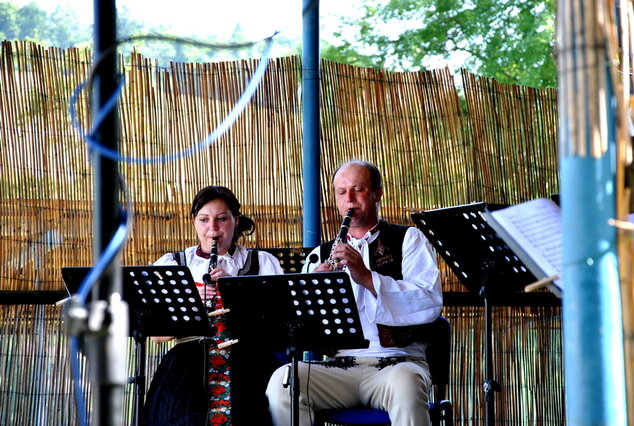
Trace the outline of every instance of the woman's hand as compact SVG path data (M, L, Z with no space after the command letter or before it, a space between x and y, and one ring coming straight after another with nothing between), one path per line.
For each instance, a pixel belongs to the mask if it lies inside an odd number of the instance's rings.
M200 297L203 302L209 300L218 295L217 285L217 281L220 277L231 276L224 269L220 268L214 268L210 273L210 278L211 284L205 284L197 283L197 289L199 293Z
M219 278L227 276L232 276L223 269L221 268L215 268L210 272L211 280L212 282L216 283Z
M204 302L211 299L216 296L217 292L217 289L215 283L211 285L201 284L203 283L197 283L197 289L201 299Z

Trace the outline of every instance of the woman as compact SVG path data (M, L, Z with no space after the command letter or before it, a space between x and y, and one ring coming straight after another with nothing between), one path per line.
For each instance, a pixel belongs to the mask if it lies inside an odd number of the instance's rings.
M149 425L265 425L270 423L267 400L264 391L270 375L278 364L273 353L265 354L249 342L242 342L219 350L217 345L231 339L230 333L225 324L224 315L212 319L216 334L213 339L198 337L177 339L176 345L164 356L154 376L148 392L144 409L145 423ZM210 311L222 309L222 300L214 285L218 278L225 276L283 274L282 269L277 259L267 252L247 249L235 243L241 236L253 233L255 229L254 222L240 213L240 203L229 189L221 186L208 186L198 192L192 203L191 218L199 240L199 245L187 248L184 252L166 254L157 261L155 265L168 265L183 264L189 267L202 299ZM214 269L210 264L210 255L214 242L217 248L218 262ZM155 342L170 340L174 337L152 337Z

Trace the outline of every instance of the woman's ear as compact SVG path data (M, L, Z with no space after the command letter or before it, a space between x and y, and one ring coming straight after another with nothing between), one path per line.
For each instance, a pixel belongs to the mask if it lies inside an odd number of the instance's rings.
M234 227L232 241L234 243L236 243L239 238L238 233L238 231L240 215L236 215L235 217L234 215Z

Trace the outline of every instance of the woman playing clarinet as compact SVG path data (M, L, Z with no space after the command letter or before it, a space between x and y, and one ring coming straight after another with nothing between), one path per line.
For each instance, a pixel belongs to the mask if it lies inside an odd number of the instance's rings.
M216 334L212 337L188 337L177 339L174 346L163 358L153 378L147 395L143 416L146 425L265 425L270 424L265 388L271 372L279 365L274 355L263 353L245 341L225 347L231 340L231 333L227 328L223 314L209 317ZM183 252L166 254L155 262L156 265L188 265L196 284L200 295L209 313L220 311L223 307L222 298L215 285L218 278L225 276L283 274L282 269L277 259L267 252L248 249L237 244L239 237L255 232L255 222L240 213L241 205L230 189L220 186L209 186L199 191L192 202L191 219L199 241L198 245L187 248ZM174 337L152 337L155 342L170 341Z

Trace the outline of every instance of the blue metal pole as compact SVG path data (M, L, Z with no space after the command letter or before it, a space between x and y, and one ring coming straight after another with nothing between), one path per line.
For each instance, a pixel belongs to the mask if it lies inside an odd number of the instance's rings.
M593 24L598 27L598 11L603 5L592 0L559 0L558 12L560 48L559 61L559 104L561 167L561 197L563 232L563 321L565 380L567 425L627 425L623 332L618 263L616 229L608 224L608 219L616 217L616 102L610 68L603 40L594 40Z
M302 63L302 98L303 120L303 179L304 183L303 204L303 247L314 247L320 244L320 229L321 225L320 210L320 117L319 106L320 102L319 87L320 78L319 67L319 0L303 0L303 40Z
M626 416L625 381L622 317L619 287L618 264L615 229L607 225L607 219L615 217L614 178L613 150L600 158L569 156L562 159L562 202L564 283L563 312L565 380L568 425L627 425Z

